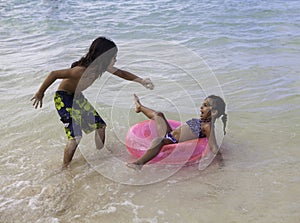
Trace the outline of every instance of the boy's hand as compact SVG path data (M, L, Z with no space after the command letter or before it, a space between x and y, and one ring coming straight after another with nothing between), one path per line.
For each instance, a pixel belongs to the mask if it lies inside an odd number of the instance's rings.
M141 84L146 88L152 90L154 89L154 85L150 79L148 78L146 78L142 80Z
M35 101L33 102L33 106L35 107L36 110L39 106L41 109L42 105L42 100L44 96L44 94L36 93L31 99L31 101Z

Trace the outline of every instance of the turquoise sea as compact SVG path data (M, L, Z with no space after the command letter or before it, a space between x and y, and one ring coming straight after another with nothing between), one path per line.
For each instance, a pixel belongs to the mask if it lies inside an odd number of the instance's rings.
M266 223L297 223L300 219L300 155L299 151L300 139L300 2L296 0L239 0L184 1L174 0L135 1L57 0L0 0L0 134L0 223L19 222L68 222L177 223L221 222ZM145 119L142 115L134 113L133 93L137 93L145 104L166 113L167 118L183 121L199 115L199 107L206 95L215 94L222 96L227 103L228 121L227 134L219 139L224 161L216 160L203 171L199 171L197 164L185 166L148 165L139 173L126 167L125 163L133 159L127 152L124 142L127 131L134 124ZM106 149L99 151L94 148L93 134L85 135L70 167L65 171L60 170L66 138L53 103L53 95L60 81L55 82L46 92L43 108L35 110L32 106L31 98L50 71L67 68L86 53L91 42L99 36L105 36L115 41L119 50L116 66L134 73L144 78L150 77L156 86L154 90L148 90L137 84L123 80L106 73L84 93L108 124L106 148L112 149L110 154Z

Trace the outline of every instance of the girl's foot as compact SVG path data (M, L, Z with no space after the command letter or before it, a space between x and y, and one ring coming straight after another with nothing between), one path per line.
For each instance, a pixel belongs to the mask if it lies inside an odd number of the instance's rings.
M136 106L135 111L137 113L141 112L141 106L142 106L137 95L135 93L134 95L134 101Z

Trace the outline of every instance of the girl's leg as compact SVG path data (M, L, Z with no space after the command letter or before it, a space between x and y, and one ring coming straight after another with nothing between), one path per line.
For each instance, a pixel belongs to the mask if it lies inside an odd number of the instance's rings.
M75 139L70 139L67 144L64 150L63 167L64 168L68 166L71 161L73 157L75 152L78 145L78 144Z
M135 108L136 113L142 112L145 115L150 119L154 120L155 121L158 134L158 136L164 138L166 134L167 133L172 131L172 130L163 113L162 112L158 112L152 109L146 107L141 104L137 95L134 94L134 99L136 106L136 110Z
M140 103L139 98L135 95L134 94L134 98L136 106L136 111L137 113L141 112L145 114L148 118L153 120L155 121L159 137L155 138L151 143L150 147L147 150L145 154L136 161L132 163L128 163L127 166L138 170L142 168L142 166L148 162L156 156L157 156L163 146L167 144L171 144L173 142L170 140L165 138L165 136L167 132L171 132L172 130L163 113L162 112L158 112L144 106Z
M144 155L134 162L132 163L127 163L127 166L136 170L140 170L143 166L145 164L157 156L163 146L168 144L173 143L169 140L164 138L159 137L155 139L154 139L151 144L150 146Z
M103 148L105 141L105 127L101 127L103 128L96 129L95 132L95 140L96 148L100 150L101 149Z

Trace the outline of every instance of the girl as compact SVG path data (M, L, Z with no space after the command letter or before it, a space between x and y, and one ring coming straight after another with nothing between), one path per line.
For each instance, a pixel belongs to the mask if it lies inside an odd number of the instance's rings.
M188 121L184 124L180 126L175 129L171 129L163 113L155 111L142 105L138 97L134 94L134 99L136 106L136 113L142 112L144 114L150 119L155 121L158 133L158 137L153 140L150 146L145 154L133 163L128 163L127 166L134 169L139 170L143 167L142 166L155 157L160 151L163 146L168 144L172 144L189 140L206 137L208 138L209 147L213 154L217 153L219 149L216 141L215 134L214 124L216 119L222 116L224 134L226 134L225 130L227 118L227 114L225 114L225 109L226 105L222 98L218 96L212 95L207 97L200 108L201 114L199 119L192 119ZM199 169L201 168L199 164Z
M46 78L35 95L31 99L35 108L42 107L42 100L47 89L52 83L58 79L62 79L62 80L54 96L55 106L65 127L65 131L68 137L68 141L64 151L63 167L67 167L71 161L82 136L82 129L85 133L89 133L95 130L95 139L96 149L102 149L105 141L105 130L106 124L97 112L84 96L83 97L82 91L89 87L90 85L106 71L112 74L127 80L137 82L150 89L154 89L154 86L150 79L143 79L129 72L114 67L118 50L116 44L112 41L104 37L99 37L92 42L92 43L87 54L77 61L72 64L71 68L67 69L52 71Z

